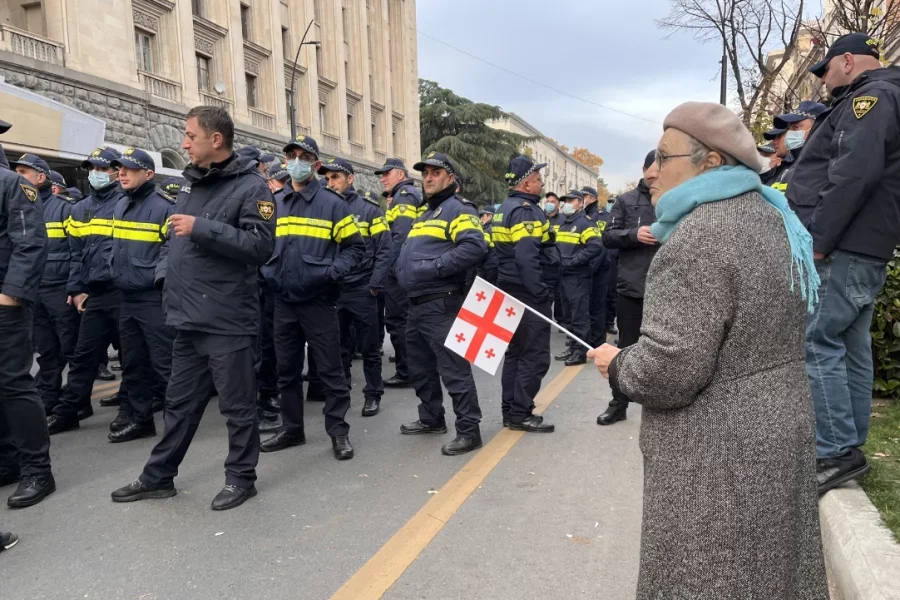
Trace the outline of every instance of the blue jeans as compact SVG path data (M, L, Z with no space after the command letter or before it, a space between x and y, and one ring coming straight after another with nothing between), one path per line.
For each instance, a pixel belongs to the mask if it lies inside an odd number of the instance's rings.
M869 429L874 374L870 330L874 309L874 299L885 283L886 263L877 259L853 253L836 251L824 259L815 261L821 282L818 305L809 317L806 335L806 365L816 416L817 458L831 458L844 454L852 448L863 446Z

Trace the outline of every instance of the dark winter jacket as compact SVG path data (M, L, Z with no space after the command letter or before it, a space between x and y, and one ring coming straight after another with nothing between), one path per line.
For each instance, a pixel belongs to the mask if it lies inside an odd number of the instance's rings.
M643 244L636 239L639 227L653 224L656 219L654 207L651 202L648 186L641 180L635 189L619 196L610 213L609 220L602 237L605 247L619 250L617 293L632 298L644 298L645 282L650 265L659 247Z

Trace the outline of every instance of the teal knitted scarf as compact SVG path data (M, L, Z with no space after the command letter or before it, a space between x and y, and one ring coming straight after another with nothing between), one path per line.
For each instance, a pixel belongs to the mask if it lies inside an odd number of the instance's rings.
M770 187L763 186L758 175L745 166L723 166L706 172L685 182L664 194L659 200L655 209L657 220L651 227L651 232L660 243L664 243L684 218L700 205L728 199L753 191L759 192L764 199L781 213L789 242L792 256L791 273L791 291L794 291L795 279L799 284L802 296L807 302L808 311L812 313L817 302L820 282L814 263L812 239L795 214L790 208L784 194Z

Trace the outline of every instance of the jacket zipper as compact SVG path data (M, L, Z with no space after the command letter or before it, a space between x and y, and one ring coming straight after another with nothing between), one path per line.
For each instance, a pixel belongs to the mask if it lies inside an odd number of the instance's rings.
M22 225L22 229L23 237L27 235L25 218L24 215L24 211L20 209L20 218Z

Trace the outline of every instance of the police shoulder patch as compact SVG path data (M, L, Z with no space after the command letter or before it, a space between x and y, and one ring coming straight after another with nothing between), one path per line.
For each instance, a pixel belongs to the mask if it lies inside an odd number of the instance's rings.
M258 200L256 202L260 216L267 221L271 220L275 213L275 206L273 202L264 200Z
M534 232L534 226L533 222L525 222L524 225L525 230L530 234Z
M481 221L480 220L477 216L473 215L468 215L468 217L471 223L476 226L481 227L482 225Z
M861 119L863 117L874 107L878 100L878 98L874 96L861 96L854 99L852 105L854 114L857 119Z
M577 230L577 226L575 225L573 225L570 230L571 232L575 232Z
M362 195L361 198L365 201L371 204L380 208L380 203L376 200L367 194L366 195Z
M442 211L442 207L439 206L434 212L433 211L432 217L436 217L440 215Z
M21 189L27 198L31 202L35 202L38 196L38 191L33 187L29 185L24 184L20 184Z

